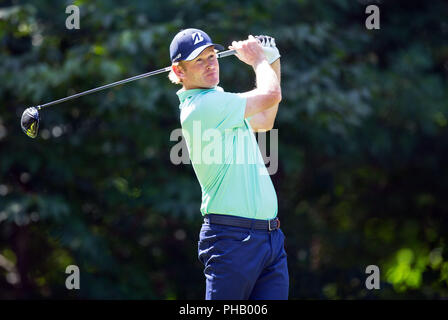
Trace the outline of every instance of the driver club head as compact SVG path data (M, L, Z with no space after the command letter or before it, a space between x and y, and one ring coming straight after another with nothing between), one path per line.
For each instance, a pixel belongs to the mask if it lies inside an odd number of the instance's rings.
M24 133L28 136L32 138L36 137L38 133L39 123L39 116L38 109L35 107L28 107L23 113L21 119L21 127Z

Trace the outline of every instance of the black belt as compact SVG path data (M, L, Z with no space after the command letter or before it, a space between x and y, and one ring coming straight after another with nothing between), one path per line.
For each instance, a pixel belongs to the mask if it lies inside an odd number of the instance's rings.
M246 228L253 228L259 230L273 231L280 228L280 221L277 217L271 220L252 219L234 216L229 215L215 214L208 214L204 216L204 223L209 224L216 224L232 226Z

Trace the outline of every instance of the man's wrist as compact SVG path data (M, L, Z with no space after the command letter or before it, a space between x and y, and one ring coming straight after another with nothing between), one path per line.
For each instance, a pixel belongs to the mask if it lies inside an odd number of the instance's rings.
M275 60L270 63L271 67L275 62L280 61L280 57L281 58L279 55L279 57L275 59Z
M255 61L252 65L253 69L256 70L258 66L264 63L267 63L269 66L269 63L266 58L265 56L264 56L259 59L260 60Z

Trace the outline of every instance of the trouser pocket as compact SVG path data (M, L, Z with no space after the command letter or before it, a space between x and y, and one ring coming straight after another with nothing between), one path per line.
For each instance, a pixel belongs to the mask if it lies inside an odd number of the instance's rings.
M247 240L250 233L250 229L229 226L215 225L203 224L199 235L198 248L198 259L206 266L210 256L227 256L244 245L244 241Z

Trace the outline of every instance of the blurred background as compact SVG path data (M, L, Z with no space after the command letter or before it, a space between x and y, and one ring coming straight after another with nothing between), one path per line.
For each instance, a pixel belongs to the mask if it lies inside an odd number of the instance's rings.
M228 46L233 41L260 34L274 35L281 54L283 98L275 124L279 140L279 170L271 177L276 188L289 262L290 299L448 299L448 200L446 194L448 187L448 6L447 1L314 1L308 0L220 1L188 0L142 1L1 1L0 10L0 299L203 299L205 286L202 266L197 257L197 238L202 220L200 213L201 190L190 164L174 165L170 160L170 150L179 141L170 141L170 133L180 127L177 89L163 74L96 93L43 110L39 137L31 139L21 132L20 117L25 108L170 65L168 48L172 38L181 28L203 28L216 42ZM221 85L226 91L241 92L253 89L254 77L252 70L232 56L221 60ZM367 30L365 8L372 3L380 8L380 30ZM66 266L77 265L81 273L80 290L66 290ZM377 265L380 270L380 290L366 290L366 266ZM77 5L80 10L80 29L66 29L66 6Z

